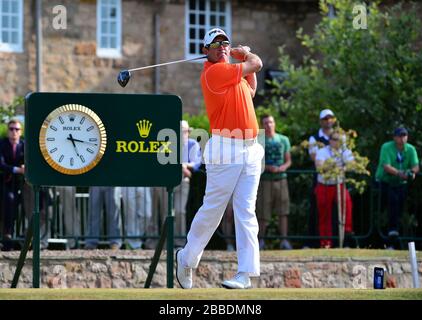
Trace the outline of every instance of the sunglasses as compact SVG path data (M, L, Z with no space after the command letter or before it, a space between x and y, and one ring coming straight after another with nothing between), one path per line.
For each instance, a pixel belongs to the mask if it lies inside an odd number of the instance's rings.
M10 127L9 126L9 131L20 131L21 129L22 128Z
M223 41L219 41L213 42L205 47L215 49L221 47L219 46L228 47L230 45L230 41L225 40Z

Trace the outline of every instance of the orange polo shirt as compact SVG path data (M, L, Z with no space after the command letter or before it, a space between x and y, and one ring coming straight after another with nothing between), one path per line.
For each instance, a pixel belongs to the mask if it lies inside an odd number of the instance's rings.
M222 130L219 135L226 137L233 138L251 139L257 136L259 128L255 113L249 84L242 76L242 64L231 64L223 62L213 63L206 61L201 76L201 84L207 112L212 133L216 134L215 130Z

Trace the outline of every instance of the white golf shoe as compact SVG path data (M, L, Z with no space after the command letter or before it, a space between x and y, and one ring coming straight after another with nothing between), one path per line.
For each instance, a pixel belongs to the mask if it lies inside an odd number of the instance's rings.
M222 283L222 287L229 289L247 289L252 288L251 282L249 277L247 273L241 272L235 275L232 279L226 280Z
M191 289L192 287L192 268L188 268L183 266L180 259L180 254L179 254L182 249L178 249L176 252L176 278L180 286L184 289Z

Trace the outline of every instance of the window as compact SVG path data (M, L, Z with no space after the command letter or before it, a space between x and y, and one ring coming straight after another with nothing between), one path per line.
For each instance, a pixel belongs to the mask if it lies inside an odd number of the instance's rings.
M193 58L202 54L203 39L206 31L214 27L222 28L231 37L231 6L229 1L219 0L186 0L185 10L186 14L185 20L186 24L185 32L186 36L185 45L185 51L188 58Z
M22 52L23 50L22 40L23 28L23 0L2 0L0 3L0 51L13 52Z
M121 0L98 0L97 5L97 55L101 57L108 57L112 58L121 56Z

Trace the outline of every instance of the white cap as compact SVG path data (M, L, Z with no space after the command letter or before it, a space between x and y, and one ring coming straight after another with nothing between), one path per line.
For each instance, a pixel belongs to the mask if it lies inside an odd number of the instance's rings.
M204 46L207 46L212 43L214 39L218 36L224 36L229 42L230 40L228 36L222 29L218 28L213 28L206 33L203 42Z
M181 123L182 130L183 129L189 129L189 125L187 121L186 120L182 120Z
M334 117L334 115L333 111L332 111L329 109L325 109L321 111L320 114L319 118L322 119L328 116L330 116Z

